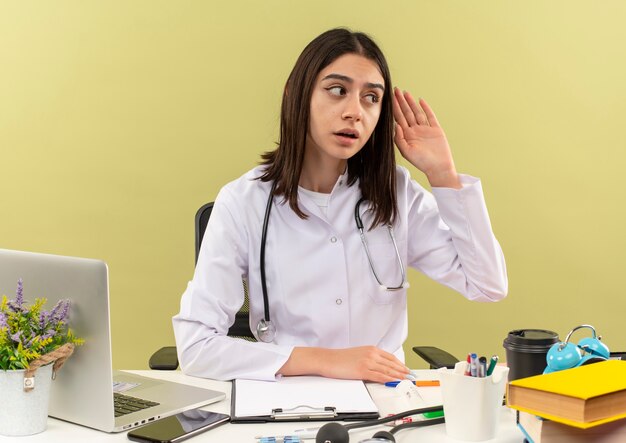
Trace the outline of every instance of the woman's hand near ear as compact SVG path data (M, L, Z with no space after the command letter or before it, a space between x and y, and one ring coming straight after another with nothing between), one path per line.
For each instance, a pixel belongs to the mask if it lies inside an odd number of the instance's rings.
M417 103L409 92L401 92L398 88L394 88L393 107L394 117L396 121L396 127L394 140L403 157L426 175L432 187L446 187L460 189L461 185L454 163L448 142L443 130L440 126L434 113L425 100L421 99Z

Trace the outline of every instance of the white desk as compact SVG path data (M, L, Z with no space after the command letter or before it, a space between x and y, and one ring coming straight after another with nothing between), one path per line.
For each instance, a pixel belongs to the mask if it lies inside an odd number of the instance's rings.
M0 437L0 443L102 443L129 442L125 433L109 434L58 420L49 417L47 430L42 433L25 437ZM296 428L323 426L323 422L303 423L228 424L227 424L201 434L189 440L194 443L211 442L254 443L256 435L279 435L288 434ZM186 376L179 371L131 371L142 375L155 377L208 388L225 392L227 397L220 402L209 405L204 409L217 412L230 413L230 382L221 382ZM444 423L423 428L411 429L399 431L395 436L398 443L459 443L459 440L448 438L445 433ZM516 425L513 412L506 407L502 412L497 437L488 443L523 443L523 437ZM350 441L355 443L373 435L377 429L391 429L386 426L354 430L350 434ZM314 440L305 440L305 442L314 442Z

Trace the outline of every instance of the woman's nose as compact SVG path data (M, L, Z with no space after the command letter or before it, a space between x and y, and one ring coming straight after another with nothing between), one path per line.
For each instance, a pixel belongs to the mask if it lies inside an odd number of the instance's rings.
M345 120L349 120L360 121L362 118L362 108L360 102L357 97L353 99L346 100L346 106L342 114L342 118Z

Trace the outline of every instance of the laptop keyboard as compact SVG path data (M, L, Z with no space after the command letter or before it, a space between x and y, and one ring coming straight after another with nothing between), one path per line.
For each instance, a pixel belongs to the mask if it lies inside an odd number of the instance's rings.
M114 393L114 401L115 417L121 416L159 405L159 403L145 400L138 398L118 393Z

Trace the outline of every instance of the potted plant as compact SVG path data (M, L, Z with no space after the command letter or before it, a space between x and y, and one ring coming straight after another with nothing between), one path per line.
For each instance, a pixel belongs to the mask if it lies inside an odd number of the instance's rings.
M73 352L75 345L81 345L83 340L75 336L68 325L70 300L61 300L49 311L44 309L47 299L38 297L30 307L23 297L23 281L18 279L16 297L11 301L4 294L0 307L0 399L0 435L28 435L42 432L46 428L50 387L53 375Z

